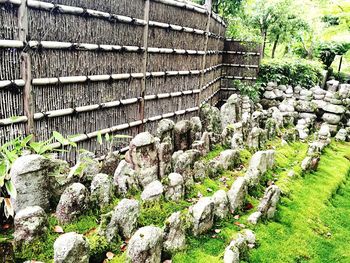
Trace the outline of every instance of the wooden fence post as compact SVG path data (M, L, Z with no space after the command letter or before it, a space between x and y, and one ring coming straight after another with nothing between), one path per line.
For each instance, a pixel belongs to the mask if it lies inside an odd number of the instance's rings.
M206 67L206 58L208 46L209 34L210 30L210 26L212 10L212 0L206 0L205 5L207 9L208 14L208 18L206 27L206 31L204 45L204 51L205 53L203 57L202 64L202 71L200 77L200 84L199 86L200 92L198 96L198 104L197 102L198 107L200 107L202 102L202 88L203 88L205 72L204 71Z
M27 135L31 134L35 135L34 122L34 112L32 84L31 82L32 78L31 73L31 62L30 55L26 52L26 48L25 46L21 53L21 75L25 83L23 94L23 102L24 114L27 116L28 120L25 127L25 132ZM28 9L27 5L26 0L22 0L19 8L18 17L19 39L20 41L27 42L28 32Z
M148 49L149 20L150 8L150 0L145 0L144 15L144 19L146 22L146 24L144 28L143 37L143 46L145 50L144 49L142 64L142 71L144 75L143 76L141 86L140 100L139 113L140 119L143 123L139 127L139 132L145 131L144 130L144 126L145 106L145 102L144 97L145 99L146 85L147 78L146 77L147 69L148 53L147 49Z

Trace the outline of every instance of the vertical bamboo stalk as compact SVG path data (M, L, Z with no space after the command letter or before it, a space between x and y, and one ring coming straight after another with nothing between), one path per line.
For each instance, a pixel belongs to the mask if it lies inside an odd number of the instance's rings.
M30 134L35 134L34 127L34 118L33 99L31 79L32 79L31 74L31 59L29 55L24 48L21 54L21 75L25 82L23 94L23 100L24 114L28 117L28 121L25 127L25 131L27 135ZM19 8L18 17L19 40L24 42L27 41L28 33L28 8L26 4L26 0L22 0L21 4Z
M210 25L212 9L212 0L206 0L205 5L207 9L208 13L208 18L206 28L206 33L204 43L204 48L205 54L203 55L202 66L202 70L200 78L200 90L201 90L204 84L204 74L205 76L204 70L206 67L206 54L208 47L209 35L210 29ZM202 100L202 92L200 92L198 98L198 100L197 105L200 107Z
M147 69L148 53L147 48L148 50L148 45L149 25L150 3L150 0L145 0L144 15L144 19L146 22L146 24L144 28L143 37L143 44L144 50L142 64L142 71L144 75L143 76L141 84L141 88L140 99L141 97L139 108L139 112L140 120L144 121L145 111L145 101L144 99L146 91L146 82L147 80L146 75ZM139 126L139 132L142 132L144 129L144 122L143 124Z

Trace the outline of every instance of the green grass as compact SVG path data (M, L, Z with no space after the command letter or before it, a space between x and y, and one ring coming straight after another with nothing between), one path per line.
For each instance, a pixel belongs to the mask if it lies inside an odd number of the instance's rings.
M345 157L350 155L350 144L337 143L333 142L325 151L321 158L321 161L317 172L305 174L303 178L299 177L289 186L289 191L288 195L282 198L275 221L258 225L255 230L260 245L258 249L251 251L249 262L279 262L283 263L294 262L350 262L350 254L347 246L350 240L350 223L349 219L350 211L350 184L349 182L338 191L339 187L346 181L350 171L350 161Z

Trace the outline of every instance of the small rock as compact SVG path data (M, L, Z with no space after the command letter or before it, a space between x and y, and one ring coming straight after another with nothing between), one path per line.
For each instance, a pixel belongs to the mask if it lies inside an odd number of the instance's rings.
M199 199L199 200L196 204L191 207L190 208L190 214L192 215L193 219L193 232L195 236L197 236L206 232L212 228L214 220L214 203L212 199L208 197L203 197Z
M54 244L54 263L89 263L89 250L90 250L88 242L84 236L73 232L69 232L71 233L64 234L57 238Z
M38 206L28 207L19 211L16 215L14 219L14 229L15 227L14 237L16 244L29 243L33 241L38 238L46 232L48 223L46 213L42 208Z
M163 232L160 228L152 226L147 226L139 229L132 237L129 242L127 253L127 257L130 262L135 263L143 262L152 263L161 263L161 255L163 239Z
M85 186L79 183L75 183L65 189L61 197L56 210L56 215L60 223L68 223L75 219L88 209L88 192Z
M141 195L141 199L144 201L152 201L159 200L164 190L162 183L160 181L156 180L146 186L144 190Z
M91 185L91 201L95 204L99 206L101 208L106 206L112 201L114 189L111 178L106 174L99 174L94 177L92 182Z
M137 200L127 199L122 199L114 209L111 219L109 223L106 228L106 236L108 241L111 242L116 238L119 232L123 238L129 239L136 230L138 218L140 214L140 205Z

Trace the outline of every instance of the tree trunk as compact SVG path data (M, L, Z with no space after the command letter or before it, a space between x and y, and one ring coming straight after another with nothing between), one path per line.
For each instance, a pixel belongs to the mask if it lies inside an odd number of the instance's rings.
M275 39L272 51L272 56L270 57L274 58L275 56L275 54L279 40L279 35L277 35L276 39Z
M261 51L261 57L263 60L265 51L266 46L267 32L265 31L262 32L263 41Z
M341 55L338 69L338 73L342 72L341 71L342 66L343 56L342 57Z

